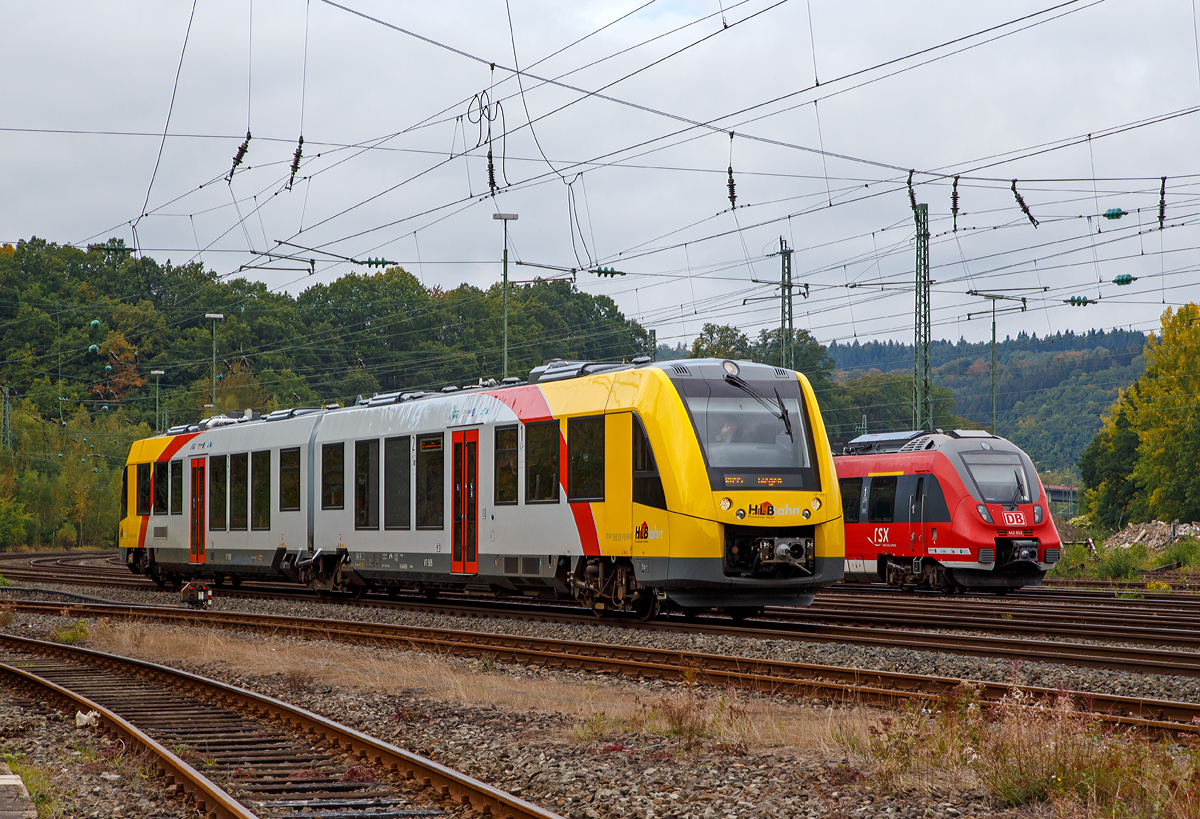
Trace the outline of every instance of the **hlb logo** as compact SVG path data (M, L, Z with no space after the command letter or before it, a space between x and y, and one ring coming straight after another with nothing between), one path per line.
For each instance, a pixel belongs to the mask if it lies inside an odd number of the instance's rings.
M642 524L635 529L634 536L635 540L639 541L658 540L663 539L663 534L661 530L649 527L648 523L644 521Z
M1025 522L1024 513L1017 511L1019 512L1004 512L1004 523L1008 526L1024 526Z
M749 516L770 517L775 515L775 509L771 503L764 502L759 504L753 504L749 506L748 510Z

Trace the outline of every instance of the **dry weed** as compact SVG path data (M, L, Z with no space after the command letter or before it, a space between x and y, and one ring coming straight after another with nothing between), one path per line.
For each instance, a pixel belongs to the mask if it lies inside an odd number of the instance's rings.
M548 677L507 674L502 663L486 672L475 662L425 653L383 649L367 650L330 643L240 637L204 630L176 630L136 623L113 623L96 636L110 651L158 661L222 666L239 675L281 675L287 685L350 687L381 692L419 691L422 696L447 702L559 714L575 723L567 738L581 742L646 733L702 737L731 748L795 747L840 751L838 735L865 734L872 717L867 709L841 709L780 704L779 699L750 697L730 690L707 698L694 684L671 690L647 705L643 689L638 683L619 680L580 683ZM392 717L407 722L427 718L407 710Z

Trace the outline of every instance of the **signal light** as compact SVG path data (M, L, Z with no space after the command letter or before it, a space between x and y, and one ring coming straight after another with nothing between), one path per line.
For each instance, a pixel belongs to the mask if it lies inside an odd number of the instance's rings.
M1119 208L1112 208L1105 211L1103 215L1106 219L1113 220L1119 219L1128 214L1127 212Z
M1121 286L1128 285L1137 280L1136 278L1130 274L1121 274L1113 278L1113 283Z
M1073 296L1063 302L1073 306L1086 306L1095 303L1095 300L1091 300L1084 296Z

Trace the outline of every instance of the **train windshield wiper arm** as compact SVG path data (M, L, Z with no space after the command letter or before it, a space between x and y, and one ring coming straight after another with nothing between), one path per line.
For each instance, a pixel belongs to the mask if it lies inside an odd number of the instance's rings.
M777 418L783 422L786 431L790 438L794 440L788 411L784 405L776 388L775 393L778 404L772 403L767 396L761 393L747 382L737 376L730 374L725 374L725 381L736 386L749 394L765 407Z

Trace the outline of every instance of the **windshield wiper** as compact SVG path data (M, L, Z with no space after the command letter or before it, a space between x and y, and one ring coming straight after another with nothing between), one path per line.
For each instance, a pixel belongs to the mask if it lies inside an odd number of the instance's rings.
M747 382L737 376L726 374L724 378L728 382L748 393L770 411L772 415L783 422L786 431L790 439L794 440L788 411L784 405L776 388L775 393L778 404L772 403L769 398L761 393Z

